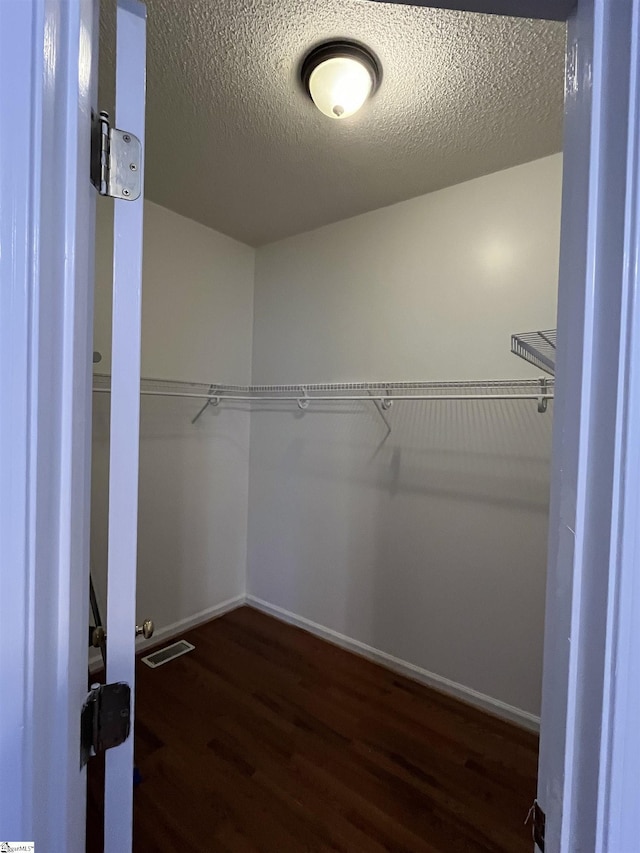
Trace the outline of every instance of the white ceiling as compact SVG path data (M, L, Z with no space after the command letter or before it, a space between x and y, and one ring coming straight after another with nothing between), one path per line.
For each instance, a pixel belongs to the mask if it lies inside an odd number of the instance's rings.
M565 24L348 0L148 0L148 70L146 196L153 201L251 245L261 244L559 151L561 140ZM382 86L359 114L339 122L324 117L304 94L298 81L299 62L312 45L333 37L347 37L364 42L379 56L383 67ZM108 69L113 53L113 14L109 6L103 21L102 45ZM109 106L108 85L102 85L101 107Z

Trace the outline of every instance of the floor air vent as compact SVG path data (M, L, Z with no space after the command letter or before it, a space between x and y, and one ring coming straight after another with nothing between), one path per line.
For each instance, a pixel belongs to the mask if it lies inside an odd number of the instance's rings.
M194 649L196 647L182 639L180 641L173 643L166 647L152 653L142 658L142 661L150 667L155 668L164 664Z

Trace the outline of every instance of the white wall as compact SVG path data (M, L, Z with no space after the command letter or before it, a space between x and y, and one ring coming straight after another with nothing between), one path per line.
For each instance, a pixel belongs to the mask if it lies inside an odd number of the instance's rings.
M246 567L249 434L249 413L212 408L193 426L190 421L201 405L200 401L141 397L141 423L138 570L138 616L154 618L159 631L244 594ZM157 378L244 383L250 382L254 264L255 250L147 201L145 208L142 343L142 376ZM109 395L94 394L91 564L104 600L106 565ZM111 273L111 203L100 200L97 235L96 304L94 348L102 353L103 361L95 367L96 371L110 373Z
M256 412L252 415L249 515L248 590L254 597L532 715L539 714L542 652L551 417L538 415L534 403L397 403L391 415L394 430L388 440L374 410L360 406L345 414ZM511 332L555 326L562 160L559 154L263 247L257 251L254 305L253 378L255 384L335 381L491 379L537 376L537 372L508 353Z

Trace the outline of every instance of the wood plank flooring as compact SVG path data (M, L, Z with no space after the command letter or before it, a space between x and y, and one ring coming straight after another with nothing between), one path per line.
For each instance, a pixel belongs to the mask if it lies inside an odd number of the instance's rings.
M538 738L245 606L184 635L197 649L156 670L137 664L136 761L144 780L134 791L134 850L140 853L218 853L384 853L531 853L531 829L522 825L535 794ZM101 766L96 758L90 764L87 851L101 852Z

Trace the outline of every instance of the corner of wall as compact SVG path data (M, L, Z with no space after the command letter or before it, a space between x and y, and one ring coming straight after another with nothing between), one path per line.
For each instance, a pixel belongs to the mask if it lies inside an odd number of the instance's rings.
M251 481L252 453L254 430L254 413L249 409L249 448L247 472L247 508L246 553L243 591L246 600L249 592L250 583L251 539L250 535L251 527L252 502L251 497ZM256 293L258 266L258 256L261 248L257 247L253 249L253 281L252 304L251 337L250 369L249 384L253 385L255 368L254 362L256 323Z

